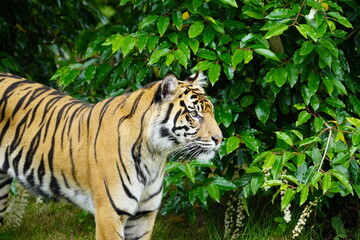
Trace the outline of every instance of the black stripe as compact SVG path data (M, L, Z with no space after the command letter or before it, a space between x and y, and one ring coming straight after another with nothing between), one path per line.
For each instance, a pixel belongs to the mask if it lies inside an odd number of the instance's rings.
M22 153L23 149L21 149L13 160L13 167L15 171L15 174L18 175L18 165L20 160L22 156Z
M138 200L130 191L124 182L123 177L122 179L122 175L119 168L118 164L116 164L118 173L120 177L122 184L123 188L125 192L129 198L135 200L137 203L138 201Z
M31 173L27 176L27 182L31 185L29 186L34 186L35 185L34 176L34 169L31 169Z
M43 182L43 178L45 174L44 156L43 153L41 159L39 166L37 170L38 179L39 179L40 184L41 186Z
M6 186L11 184L12 182L12 178L7 178L7 179L1 182L0 185L0 189L4 188Z
M171 112L174 106L174 104L172 103L168 105L170 106L169 107L166 114L165 118L161 123L163 124L167 122L169 120Z
M141 211L137 212L136 213L134 216L130 217L130 220L136 220L145 216L149 214L154 212L156 210L149 210L145 211Z
M5 135L9 128L10 124L10 119L8 119L8 120L5 124L0 133L0 146L1 144L1 143Z
M157 196L162 192L163 188L162 184L159 189L155 192L153 193L148 197L141 202L146 202Z
M132 216L132 214L123 210L119 209L115 204L113 199L108 188L107 182L105 178L104 180L104 183L107 195L110 202L113 208L119 216L121 215Z
M6 193L2 196L0 196L0 201L1 201L8 198L9 192Z
M10 151L11 153L15 151L15 150L19 145L22 139L26 129L26 122L29 115L29 112L27 112L27 113L20 121L17 125L16 129L15 130L15 134L13 138L13 140L10 146Z
M79 187L80 185L76 177L76 167L74 161L72 149L72 140L70 137L70 147L69 149L70 153L69 151L71 166L71 170L72 176L75 182Z
M30 146L27 152L25 157L25 161L23 171L25 174L26 172L31 166L33 159L38 148L40 144L41 132L42 131L38 131L38 132L31 141Z

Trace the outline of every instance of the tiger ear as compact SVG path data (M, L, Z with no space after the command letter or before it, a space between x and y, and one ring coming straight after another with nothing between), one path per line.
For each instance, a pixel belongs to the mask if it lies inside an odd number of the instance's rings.
M200 69L199 71L198 71L194 74L185 79L186 82L190 84L197 85L201 86L202 87L206 85L207 84L205 80L206 78L206 77Z
M161 84L161 98L164 100L172 100L176 92L178 85L178 80L175 75L174 75L170 73L166 75Z

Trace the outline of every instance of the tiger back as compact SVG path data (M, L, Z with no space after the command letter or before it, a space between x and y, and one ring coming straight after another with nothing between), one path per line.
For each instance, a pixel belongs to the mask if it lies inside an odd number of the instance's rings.
M202 86L203 75L199 72L180 82L174 75L169 74L162 80L151 84L132 93L104 100L96 104L90 104L73 98L53 89L13 75L0 73L0 220L2 220L12 179L16 179L33 192L49 198L63 198L95 215L97 239L150 239L157 211L160 205L166 158L169 154L176 152L191 158L211 159L222 140L222 134L214 119L212 104L205 95Z

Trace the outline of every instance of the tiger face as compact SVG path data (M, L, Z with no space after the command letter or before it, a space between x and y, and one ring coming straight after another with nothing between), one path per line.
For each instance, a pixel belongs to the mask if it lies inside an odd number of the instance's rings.
M178 153L187 157L207 160L213 157L223 139L221 131L214 118L213 106L209 99L205 96L202 81L204 77L201 72L190 76L184 81L179 81L174 75L169 74L162 80L159 92L162 100L159 109L159 113L156 117L154 130L152 134L154 144L158 150L167 153Z

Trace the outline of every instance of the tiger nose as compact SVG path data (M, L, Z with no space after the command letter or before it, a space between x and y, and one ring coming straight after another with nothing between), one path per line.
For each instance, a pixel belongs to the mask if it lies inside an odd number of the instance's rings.
M223 136L215 135L213 136L212 137L213 142L214 141L216 145L218 145L222 142L223 138Z

